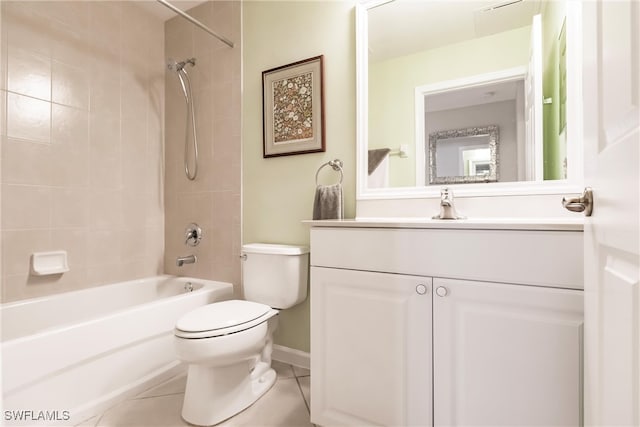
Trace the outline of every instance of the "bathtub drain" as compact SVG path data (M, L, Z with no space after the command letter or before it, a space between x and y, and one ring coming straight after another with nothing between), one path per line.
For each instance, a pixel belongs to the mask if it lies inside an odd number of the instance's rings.
M186 282L184 288L186 292L192 292L193 290L193 284L190 282Z

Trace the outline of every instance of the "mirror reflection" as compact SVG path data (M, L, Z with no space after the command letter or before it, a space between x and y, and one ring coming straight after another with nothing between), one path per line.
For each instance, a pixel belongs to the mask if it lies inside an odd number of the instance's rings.
M429 184L448 184L486 182L498 182L498 168L499 126L492 125L490 126L433 132L429 136L429 167L430 171L429 178Z
M427 186L445 183L504 182L566 179L567 175L566 126L566 1L543 2L535 0L505 1L429 1L395 0L368 9L368 112L369 188ZM431 144L433 134L496 126L495 155L487 161L486 148L458 150L448 158L443 148L453 144ZM371 168L373 156L377 167Z

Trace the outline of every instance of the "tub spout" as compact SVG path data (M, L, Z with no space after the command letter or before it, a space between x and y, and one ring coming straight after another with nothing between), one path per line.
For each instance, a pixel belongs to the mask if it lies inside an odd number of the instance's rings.
M178 267L182 267L184 263L185 264L192 264L196 262L197 262L197 257L194 255L187 255L189 256L184 256L176 258L176 264Z

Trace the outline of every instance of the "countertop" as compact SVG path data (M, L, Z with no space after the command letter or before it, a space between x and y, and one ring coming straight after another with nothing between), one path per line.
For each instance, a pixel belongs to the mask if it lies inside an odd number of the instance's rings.
M459 229L492 230L527 230L550 231L573 231L582 232L584 228L584 218L473 218L461 220L443 220L412 218L366 218L335 220L306 220L302 222L312 227L359 228L396 228L419 229Z

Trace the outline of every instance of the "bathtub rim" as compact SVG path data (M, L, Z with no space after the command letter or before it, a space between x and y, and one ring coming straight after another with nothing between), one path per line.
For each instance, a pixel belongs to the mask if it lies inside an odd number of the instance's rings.
M204 292L210 290L218 285L229 286L233 295L233 284L229 282L225 282L207 279L196 278L187 276L178 276L165 274L118 282L114 282L82 289L36 297L0 304L0 319L3 325L0 329L0 348L10 344L24 340L29 340L59 331L63 331L73 329L79 322L89 324L95 323L104 319L110 318L129 310L135 310L142 306L149 304L161 304L163 300L185 297L192 294ZM3 317L4 310L16 308L27 305L41 303L65 295L71 295L76 296L110 286L135 286L136 283L140 284L154 280L162 280L165 279L177 279L181 282L191 281L200 282L202 286L190 292L184 292L174 295L160 298L140 304L135 304L121 308L93 317L75 322L65 323L45 328L29 334L22 335L9 339L5 340L3 331L5 324Z

